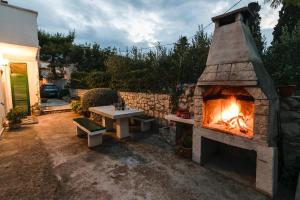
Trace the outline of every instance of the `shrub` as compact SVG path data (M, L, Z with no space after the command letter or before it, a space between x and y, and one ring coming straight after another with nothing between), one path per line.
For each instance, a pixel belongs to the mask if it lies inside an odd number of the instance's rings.
M87 112L89 107L97 106L101 106L110 105L114 103L115 102L117 102L118 98L117 92L108 88L96 88L88 91L83 95L82 100L82 110L83 112Z
M71 75L71 79L70 86L71 88L84 89L88 88L87 84L86 83L86 79L85 81L87 74L87 72L73 72Z
M59 92L59 98L61 98L65 96L68 96L69 94L69 90L67 89L61 89Z
M80 101L76 100L75 100L71 102L71 107L72 111L74 111L76 113L81 114L82 112L82 107Z
M26 113L23 108L19 107L17 107L12 109L7 113L6 117L8 121L9 120L12 123L20 123L21 121L21 119L25 118L27 114Z

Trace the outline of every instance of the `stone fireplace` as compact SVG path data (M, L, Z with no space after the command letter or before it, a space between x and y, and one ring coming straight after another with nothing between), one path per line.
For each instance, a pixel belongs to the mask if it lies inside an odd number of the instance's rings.
M248 6L222 15L211 18L215 24L215 29L211 46L209 52L205 69L198 80L194 95L194 116L195 120L193 134L193 160L203 165L216 156L221 147L219 144L226 145L233 148L238 148L233 151L244 154L244 150L256 154L250 157L254 159L253 179L255 187L259 190L273 197L276 190L277 176L277 112L279 108L277 94L270 77L264 67L247 24L247 21L251 15ZM229 150L225 152L234 152Z

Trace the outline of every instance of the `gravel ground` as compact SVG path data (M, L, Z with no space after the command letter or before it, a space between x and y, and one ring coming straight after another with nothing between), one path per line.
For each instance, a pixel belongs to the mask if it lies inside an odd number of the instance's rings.
M0 199L114 199L118 200L147 199L159 199L186 200L190 199L213 200L231 199L242 200L268 199L250 187L245 186L185 159L180 158L174 154L173 148L164 143L157 134L143 133L136 134L130 139L118 141L109 136L104 137L103 145L92 149L88 149L86 138L77 138L72 120L76 115L70 112L39 116L39 124L28 126L16 132L6 132L0 142Z

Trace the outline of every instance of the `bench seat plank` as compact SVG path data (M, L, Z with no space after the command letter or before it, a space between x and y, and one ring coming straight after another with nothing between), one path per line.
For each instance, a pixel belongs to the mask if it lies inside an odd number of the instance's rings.
M105 127L103 127L95 122L92 121L86 118L77 118L73 119L76 123L88 130L90 132L97 132L105 129Z

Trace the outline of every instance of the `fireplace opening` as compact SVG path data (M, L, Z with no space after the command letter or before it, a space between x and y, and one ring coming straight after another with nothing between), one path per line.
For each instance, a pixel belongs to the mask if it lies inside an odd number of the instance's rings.
M242 88L238 87L237 88L231 87L213 87L204 95L203 100L203 112L202 127L216 130L231 134L232 134L249 138L253 137L254 106L254 99L247 91Z
M256 161L257 155L256 151L250 150L245 149L229 145L222 143L209 139L202 137L201 142L201 165L205 167L213 170L228 177L230 177L244 184L251 185L251 186L255 185L256 179Z

